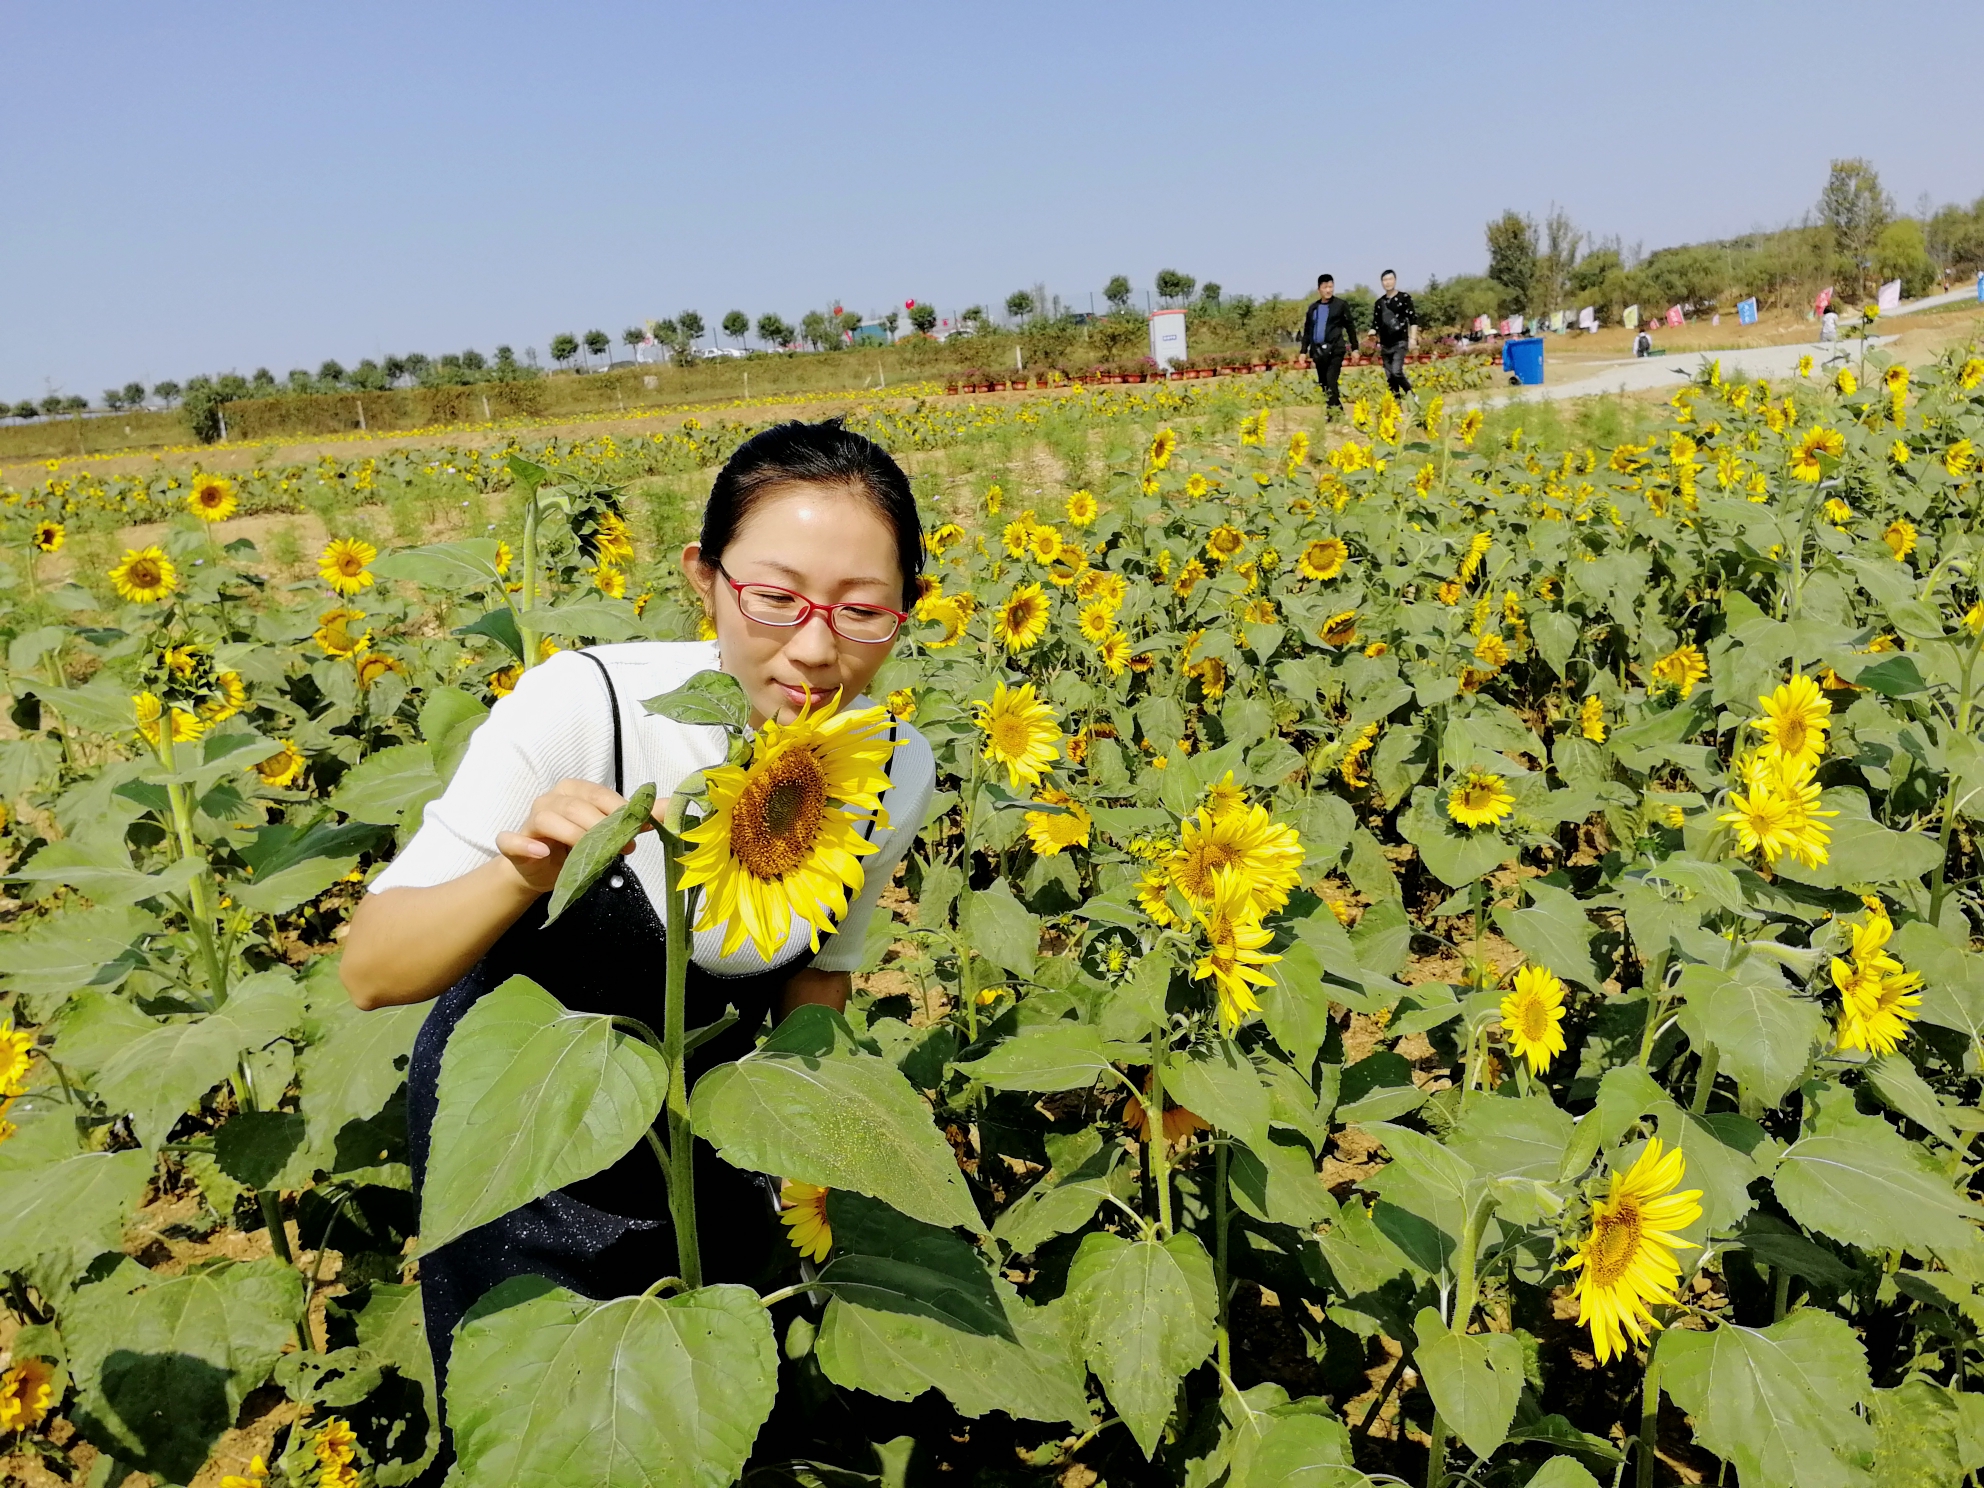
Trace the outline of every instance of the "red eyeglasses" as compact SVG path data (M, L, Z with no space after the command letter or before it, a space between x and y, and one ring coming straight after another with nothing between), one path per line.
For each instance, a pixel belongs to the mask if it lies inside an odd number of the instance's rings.
M737 582L718 564L717 571L734 592L741 613L753 622L780 627L795 627L806 623L816 612L824 614L833 633L844 639L866 645L890 642L909 617L907 613L870 603L848 602L821 605L794 591L774 585Z

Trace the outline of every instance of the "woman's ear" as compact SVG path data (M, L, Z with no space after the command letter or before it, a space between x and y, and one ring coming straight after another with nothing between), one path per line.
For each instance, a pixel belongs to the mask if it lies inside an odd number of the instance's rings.
M706 612L713 612L714 570L703 564L700 543L692 542L684 546L681 555L681 567L687 581L702 599Z

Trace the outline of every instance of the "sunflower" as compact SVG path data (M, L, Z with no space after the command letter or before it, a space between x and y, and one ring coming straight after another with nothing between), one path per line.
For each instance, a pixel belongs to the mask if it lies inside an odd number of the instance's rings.
M1627 1332L1642 1344L1648 1341L1648 1327L1658 1327L1648 1304L1672 1302L1680 1271L1672 1251L1699 1248L1676 1233L1700 1218L1699 1190L1675 1192L1685 1175L1685 1162L1680 1148L1664 1153L1660 1139L1653 1138L1626 1174L1612 1173L1606 1197L1592 1204L1592 1228L1565 1266L1579 1273L1574 1289L1579 1305L1578 1322L1591 1328L1595 1354L1601 1365L1625 1353Z
M1242 615L1242 620L1247 623L1269 625L1279 623L1279 616L1273 600L1263 598L1248 603Z
M192 481L186 504L193 515L206 522L216 523L233 515L239 505L233 482L218 474L197 474Z
M172 562L156 544L142 549L127 549L119 562L108 575L119 597L129 602L154 603L166 599L176 589L176 573Z
M1254 413L1244 416L1239 425L1239 441L1244 446L1258 446L1264 443L1268 425L1269 413L1265 408Z
M41 1358L23 1358L0 1375L0 1433L24 1431L40 1424L52 1406L54 1369Z
M1185 1141L1195 1133L1212 1129L1209 1123L1187 1108L1174 1104L1167 1094L1164 1104L1162 1127L1166 1141L1174 1145ZM1126 1096L1121 1118L1140 1144L1150 1141L1150 1129L1147 1111L1142 1100ZM1155 1070L1148 1072L1140 1085L1146 1096L1152 1095Z
M1472 830L1485 826L1496 826L1513 811L1514 799L1501 776L1471 767L1455 784L1448 795L1447 812L1450 818L1462 827Z
M1338 773L1343 782L1354 789L1366 787L1370 782L1365 772L1365 758L1373 748L1379 732L1379 725L1374 722L1365 725L1351 741L1338 765Z
M225 1474L220 1478L219 1488L263 1488L269 1474L265 1459L259 1453L252 1457L245 1476L236 1474Z
M1474 535L1458 569L1457 577L1464 584L1472 580L1493 545L1493 534L1488 532L1482 532Z
M1471 449L1483 423L1483 415L1479 407L1468 409L1459 422L1456 432L1463 446Z
M1697 684L1707 676L1708 670L1705 659L1697 647L1691 644L1686 644L1656 661L1651 668L1652 679L1659 685L1677 690L1682 699L1688 698Z
M1173 883L1195 908L1211 904L1216 896L1220 874L1232 870L1246 890L1257 915L1281 908L1299 882L1305 851L1294 828L1273 821L1265 806L1242 803L1217 815L1205 806L1181 823L1179 842L1165 864Z
M833 1235L826 1211L826 1199L829 1189L788 1178L782 1180L780 1196L781 1220L788 1228L788 1239L801 1256L817 1262L825 1260L832 1247Z
M1100 602L1094 602L1082 608L1079 617L1079 625L1082 636L1092 644L1099 644L1115 631L1115 608Z
M1107 604L1112 611L1120 609L1127 597L1128 585L1123 575L1105 570L1090 569L1083 572L1076 586L1076 595L1079 600Z
M1491 671L1498 670L1507 664L1510 656L1508 646L1499 633L1485 630L1478 639L1473 651L1473 656Z
M1035 561L1042 564L1051 564L1062 555L1063 547L1058 529L1048 524L1034 524L1028 536L1028 548Z
M51 521L43 521L36 524L31 537L31 543L34 549L43 553L54 553L61 549L65 540L65 529L62 523Z
M1844 438L1838 431L1820 426L1814 426L1806 431L1791 455L1791 473L1796 479L1807 482L1817 482L1824 472L1823 460L1838 461L1844 454Z
M941 558L946 550L957 543L963 541L966 536L964 529L957 524L946 522L926 534L924 540L926 549L931 556Z
M1858 383L1855 374L1848 368L1842 367L1836 374L1834 381L1836 388L1841 395L1847 397L1853 396L1858 391Z
M625 572L602 559L591 571L595 588L608 598L624 598L627 585Z
M1043 772L1057 756L1062 729L1051 708L1036 698L1031 682L1011 690L1002 682L997 685L991 703L976 703L977 725L988 737L982 757L1006 768L1011 789L1038 783Z
M1001 486L995 483L987 488L984 499L988 514L997 516L1000 512L1003 504L1003 491Z
M1866 901L1870 916L1864 924L1850 925L1852 964L1836 958L1831 961L1831 976L1843 999L1837 1031L1837 1047L1863 1050L1879 1055L1892 1053L1907 1036L1907 1024L1918 1017L1920 976L1909 971L1884 949L1894 931L1882 901L1870 897Z
M294 784L301 776L307 762L305 757L291 740L280 740L281 750L253 766L263 785L277 789L286 788Z
M14 1027L11 1014L0 1016L0 1094L11 1095L18 1094L32 1059L35 1035L25 1030L18 1030Z
M500 576L506 576L514 559L514 555L507 542L498 539L494 563L495 571Z
M1162 470L1167 466L1178 443L1178 437L1174 431L1167 427L1158 430L1154 436L1148 452L1147 463L1151 470Z
M1235 782L1233 771L1228 770L1221 779L1206 788L1201 803L1216 819L1247 806L1248 802L1245 790Z
M201 706L199 710L201 718L209 725L216 724L239 714L247 703L245 686L239 674L233 671L220 671L215 678L215 686L219 695Z
M1305 431L1297 430L1291 436L1285 459L1285 468L1288 476L1292 479L1308 461L1311 447L1310 435Z
M1262 949L1272 941L1272 933L1260 923L1254 897L1243 870L1231 866L1217 872L1209 900L1193 910L1209 941L1206 954L1194 965L1193 980L1213 979L1222 1027L1230 1035L1249 1014L1260 1008L1252 988L1272 984L1272 977L1259 969L1282 959Z
M1210 703L1222 698L1226 689L1227 669L1223 658L1213 656L1183 668L1186 675L1195 678L1200 682L1203 698Z
M1820 789L1813 779L1817 761L1759 754L1740 764L1737 770L1747 789L1729 793L1730 810L1717 819L1735 829L1741 852L1763 851L1767 865L1787 854L1808 867L1823 866L1829 859L1829 828L1820 818L1838 815L1836 810L1819 810Z
M134 713L138 732L149 743L156 747L160 744L160 720L165 708L159 697L148 691L133 696ZM195 740L204 732L204 726L197 716L192 713L175 707L171 711L171 742L177 743Z
M318 559L318 571L322 580L338 594L349 597L375 582L367 566L378 557L378 549L362 539L338 538L328 543Z
M968 613L955 595L930 602L918 618L942 627L942 634L937 638L923 643L928 649L943 649L958 644L962 637L968 620Z
M1049 603L1040 584L1036 582L1019 586L995 612L992 621L992 635L1010 652L1024 651L1035 645L1047 631L1049 616Z
M1891 552L1896 561L1904 561L1915 548L1918 534L1915 525L1903 518L1892 522L1882 533L1882 539Z
M1188 497L1194 500L1202 499L1210 489L1210 483L1205 475L1199 472L1193 472L1187 479L1185 485L1185 492Z
M1516 972L1511 992L1500 1003L1501 1021L1515 1057L1527 1059L1534 1075L1546 1071L1554 1056L1567 1048L1561 1027L1564 1016L1564 986L1548 968L1526 964Z
M357 659L356 666L357 679L361 687L368 688L387 674L407 675L403 664L382 652L369 651Z
M1605 740L1607 730L1604 705L1600 696L1594 693L1584 698L1580 711L1580 729L1584 738L1593 742L1601 743Z
M1153 868L1145 871L1138 880L1135 891L1139 907L1155 923L1162 928L1173 928L1181 923L1168 896L1171 881L1168 874L1160 868Z
M1758 698L1766 717L1750 721L1766 740L1766 752L1789 761L1818 760L1826 752L1831 704L1824 698L1815 679L1796 673L1771 694Z
M1229 563L1245 548L1246 538L1243 532L1229 524L1222 523L1212 529L1207 538L1206 547L1207 554L1221 564Z
M1968 357L1958 372L1958 386L1966 392L1975 388L1984 378L1984 358L1976 357Z
M493 696L499 699L507 696L514 691L521 678L523 669L520 664L514 664L490 674L486 680Z
M1099 504L1092 492L1086 489L1079 489L1068 496L1065 505L1065 513L1068 521L1077 528L1085 528L1095 520L1099 513Z
M1325 620L1319 630L1319 638L1323 644L1340 648L1350 647L1357 641L1357 610L1348 610L1331 615Z
M1024 817L1027 834L1035 852L1041 856L1056 856L1067 847L1088 847L1090 840L1091 818L1089 813L1065 793L1051 788L1040 791L1039 798L1043 804L1062 806L1064 812L1027 812Z
M811 927L810 946L817 952L822 931L830 933L864 880L859 858L879 850L858 829L861 823L887 824L879 795L890 787L886 764L899 742L886 737L892 726L885 708L840 712L838 695L820 711L807 708L791 725L768 720L754 741L748 765L721 765L706 772L710 814L682 835L697 847L682 859L682 889L705 888L696 931L724 927L721 955L728 958L748 939L766 961L785 945L795 913Z
M1114 631L1098 644L1098 654L1111 676L1121 676L1131 662L1131 649L1128 637L1122 631Z
M918 708L914 692L907 688L899 688L890 692L885 699L885 703L891 715L904 723L912 720Z
M1327 581L1335 578L1342 570L1349 555L1347 545L1336 536L1312 541L1305 546L1298 559L1298 569L1307 578L1318 581Z
M1199 584L1207 577L1207 570L1198 558L1194 557L1186 562L1180 570L1178 578L1172 584L1173 593L1180 598L1188 598Z

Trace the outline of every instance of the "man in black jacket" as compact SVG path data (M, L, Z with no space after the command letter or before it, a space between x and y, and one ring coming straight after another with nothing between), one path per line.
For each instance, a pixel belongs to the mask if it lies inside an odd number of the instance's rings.
M1404 359L1409 350L1416 349L1417 329L1416 309L1409 293L1398 290L1396 273L1388 268L1381 277L1382 295L1373 305L1373 328L1376 332L1390 392L1401 399L1411 392L1412 386L1404 371Z
M1300 348L1313 362L1326 399L1327 413L1341 413L1342 405L1339 386L1343 363L1349 349L1356 341L1354 318L1348 306L1334 298L1333 275L1324 272L1317 280L1317 299L1308 307L1300 340Z

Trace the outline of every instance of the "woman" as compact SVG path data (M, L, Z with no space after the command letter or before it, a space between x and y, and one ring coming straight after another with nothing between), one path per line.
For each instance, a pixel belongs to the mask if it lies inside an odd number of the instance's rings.
M440 999L418 1035L408 1074L408 1122L416 1185L424 1179L443 1052L452 1029L476 999L514 974L528 975L572 1009L660 1021L665 954L662 846L653 832L548 930L543 907L570 846L644 782L655 781L664 799L689 772L724 761L724 731L674 723L645 711L641 703L715 667L738 679L751 704L753 727L832 703L859 708L913 602L923 559L922 535L907 477L879 446L830 422L776 426L741 445L715 480L698 541L684 548L680 563L715 629L715 642L634 643L559 654L529 672L480 727L452 781L399 857L374 879L346 937L341 974L354 1002L366 1009ZM437 1384L443 1386L453 1328L481 1295L506 1278L534 1273L596 1299L637 1293L675 1269L664 1186L654 1154L642 1143L607 1171L523 1207L421 1257L422 1295ZM724 958L722 926L694 935L686 1014L692 1030L736 1007L739 1021L691 1055L688 1078L749 1051L764 1022L809 1001L844 1008L877 898L922 825L932 799L935 769L927 742L897 722L887 790L861 892L816 955L809 950L810 926L796 916L787 943L767 960L749 944ZM699 1224L708 1280L754 1280L771 1256L774 1202L766 1182L728 1167L698 1145Z

